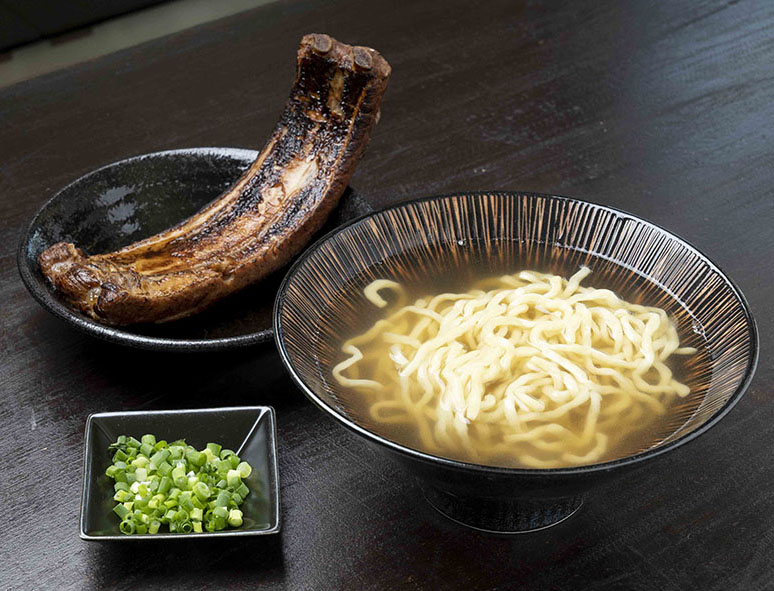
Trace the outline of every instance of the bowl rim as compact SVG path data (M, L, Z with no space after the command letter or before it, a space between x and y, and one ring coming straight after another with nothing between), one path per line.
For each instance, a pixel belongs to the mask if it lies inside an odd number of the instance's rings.
M112 326L95 321L77 313L61 302L47 288L41 288L38 281L28 263L26 252L39 219L50 206L61 197L62 193L97 174L111 168L149 158L182 155L200 156L210 154L220 154L248 162L255 159L259 152L253 149L229 147L206 146L165 150L135 155L109 163L89 171L58 189L38 210L20 237L17 249L17 267L23 283L35 300L46 310L80 331L103 340L140 349L168 351L214 351L247 347L255 344L268 343L273 337L273 327L237 336L208 339L179 339L141 335L128 332L119 327Z
M251 406L215 407L188 409L135 410L90 413L87 417L84 429L81 489L79 519L79 538L86 541L132 541L222 538L228 538L258 535L271 535L281 532L281 517L276 412L272 406L262 405ZM234 529L212 532L170 533L166 532L150 535L98 534L86 533L87 494L92 485L91 475L93 466L92 442L95 419L134 416L199 414L206 414L223 411L243 412L260 411L245 438L249 438L262 421L267 421L268 438L267 443L272 482L268 483L269 493L274 502L274 510L270 527L263 529Z
M356 218L331 231L311 245L296 259L288 270L277 292L273 313L275 342L281 359L292 380L315 405L346 427L360 434L370 441L414 460L439 466L491 475L546 477L581 475L609 471L632 466L662 455L694 440L716 425L737 403L749 386L757 367L759 355L759 337L756 323L748 302L740 288L710 259L691 243L660 225L620 209L582 199L531 191L459 191L404 200ZM512 468L479 464L441 457L402 445L362 427L327 404L306 385L291 361L285 345L281 317L281 312L289 285L299 268L330 239L365 220L387 212L413 204L446 199L485 196L517 197L523 196L563 202L581 203L611 212L658 230L682 243L720 276L727 284L740 303L748 327L747 331L751 349L747 364L741 381L724 405L694 431L683 435L664 445L632 455L605 462L572 467L552 468Z

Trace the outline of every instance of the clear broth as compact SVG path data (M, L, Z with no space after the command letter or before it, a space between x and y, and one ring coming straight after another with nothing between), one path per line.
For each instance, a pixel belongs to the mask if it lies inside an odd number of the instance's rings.
M468 291L475 282L491 277L528 270L554 274L569 278L582 265L590 267L593 272L582 282L583 286L610 289L627 302L665 309L677 328L681 346L697 348L697 353L689 356L674 355L669 358L668 364L676 379L689 387L692 392L685 398L675 397L664 415L652 414L643 419L635 429L611 438L611 444L599 462L615 460L648 450L673 437L698 408L707 389L711 358L699 324L682 304L662 287L645 277L617 263L580 251L554 246L519 243L497 243L494 257L491 243L474 243L454 243L444 264L427 265L420 251L409 250L370 267L350 282L345 290L356 303L358 315L337 338L330 338L322 343L322 347L332 349L334 365L348 356L341 352L343 342L364 332L385 315L385 309L378 308L365 299L362 292L364 287L377 278L390 279L400 283L409 295L409 301L444 292L458 293ZM468 452L447 450L439 453L424 448L414 425L380 423L371 419L369 412L371 401L366 392L340 386L329 373L323 377L343 413L355 422L383 437L407 447L461 461L506 467L523 467L515 457L499 455L483 459L472 457ZM361 367L360 377L368 377L367 367Z

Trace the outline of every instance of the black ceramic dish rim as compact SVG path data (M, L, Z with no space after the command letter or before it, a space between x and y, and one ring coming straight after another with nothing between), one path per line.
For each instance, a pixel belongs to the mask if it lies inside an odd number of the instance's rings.
M288 270L278 290L273 311L275 342L284 366L296 384L315 405L346 427L358 433L367 439L409 458L437 466L491 475L511 476L548 477L586 475L629 467L662 455L696 439L717 424L737 403L749 386L757 366L759 355L759 337L756 323L747 300L737 285L711 260L688 241L659 225L617 208L581 199L530 191L461 191L406 200L352 220L328 233L306 249L294 262ZM324 402L305 384L292 365L284 343L280 310L283 304L289 283L299 267L326 242L337 234L374 216L412 204L445 199L478 196L500 196L505 197L526 196L562 202L587 204L656 229L681 242L721 277L739 300L747 323L751 352L743 379L725 404L700 427L662 446L612 461L575 467L545 469L511 468L482 465L440 457L407 447L365 429Z
M27 263L26 251L39 218L52 202L58 199L61 193L73 186L106 169L116 166L133 162L147 158L180 154L200 154L209 152L234 155L244 154L246 160L257 157L258 151L244 148L222 147L194 147L160 151L138 155L110 163L88 172L61 188L48 200L39 209L21 237L17 251L17 266L23 283L35 300L46 310L81 331L103 340L140 349L162 351L197 352L230 350L270 342L273 336L272 328L234 337L226 337L214 339L176 339L138 335L126 332L117 327L109 326L87 318L75 312L58 300L50 290L45 288L41 289Z
M195 409L147 410L139 411L120 411L93 413L88 415L84 432L84 451L82 465L82 484L79 521L79 537L86 541L121 541L166 540L216 538L229 538L259 535L269 535L279 533L281 529L281 503L279 483L279 461L278 457L276 412L272 406L255 406L218 407ZM162 533L150 535L90 535L85 532L85 519L87 492L90 485L90 474L89 465L92 431L94 427L94 419L109 417L119 417L145 415L176 415L194 413L207 413L220 411L262 411L245 437L245 440L250 436L264 416L268 414L270 427L268 444L273 466L272 476L273 484L270 490L275 502L274 525L268 529L244 530L235 529L216 532L209 532L180 534Z

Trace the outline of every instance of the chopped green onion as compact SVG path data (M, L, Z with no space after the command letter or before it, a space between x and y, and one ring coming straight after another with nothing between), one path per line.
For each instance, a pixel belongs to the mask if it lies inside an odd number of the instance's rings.
M115 494L113 498L116 502L122 503L134 497L131 492L123 490L118 490Z
M134 523L131 519L127 519L122 521L119 527L121 533L128 535L134 534L136 530L136 527Z
M186 460L191 464L197 467L201 466L207 461L207 457L202 453L192 449L186 452Z
M210 496L210 489L206 483L200 481L193 486L193 491L197 498L203 501L207 500Z
M126 508L123 504L119 504L115 506L113 510L116 514L116 515L123 520L125 516L131 514L130 510Z
M165 463L170 454L169 450L163 449L157 451L150 456L150 463L158 468L164 463Z
M159 485L157 491L158 493L162 494L166 494L171 489L172 483L172 479L167 476L162 476L159 481Z
M236 469L238 470L242 479L248 478L252 472L252 468L247 462L242 461L238 465Z
M227 484L229 487L236 488L241 484L241 476L239 471L233 469L228 471L227 476Z
M240 527L243 523L243 514L239 507L250 492L243 480L252 474L252 468L232 451L210 442L200 452L181 439L168 444L166 440L157 440L153 434L144 434L140 440L130 436L121 435L109 447L113 463L105 469L105 474L114 481L114 500L118 503L112 510L120 518L119 530L125 534L156 534L166 525L171 533L210 532L219 531L229 527Z
M222 489L218 494L215 503L216 508L219 507L225 507L227 506L231 496L229 492Z
M233 527L238 527L242 525L243 521L243 513L238 509L232 509L228 515L228 523Z
M171 459L179 459L183 457L184 453L184 447L178 445L174 445L169 447L170 455Z

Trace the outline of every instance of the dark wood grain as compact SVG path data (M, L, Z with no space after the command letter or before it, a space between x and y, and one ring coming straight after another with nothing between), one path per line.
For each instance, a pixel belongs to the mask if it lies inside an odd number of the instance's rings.
M325 2L280 2L0 90L0 294L4 303L0 336L0 525L0 588L25 589L516 589L774 589L774 462L770 461L774 428L774 341L772 261L774 254L774 4L766 1L598 2ZM554 529L513 538L489 536L462 529L434 514L403 475L312 407L286 379L271 348L200 357L138 352L107 345L69 329L34 304L17 277L14 258L17 238L39 206L59 187L100 165L143 152L207 144L259 148L279 113L293 77L294 52L301 35L324 31L346 42L374 46L391 62L394 72L372 143L351 183L378 205L445 191L511 189L566 194L616 206L668 227L704 251L741 286L758 318L762 353L756 379L736 409L708 434L640 472L597 491L576 516ZM272 404L278 412L284 529L279 537L245 542L175 543L157 547L87 544L76 537L83 427L89 412L146 408L201 407L216 404Z

